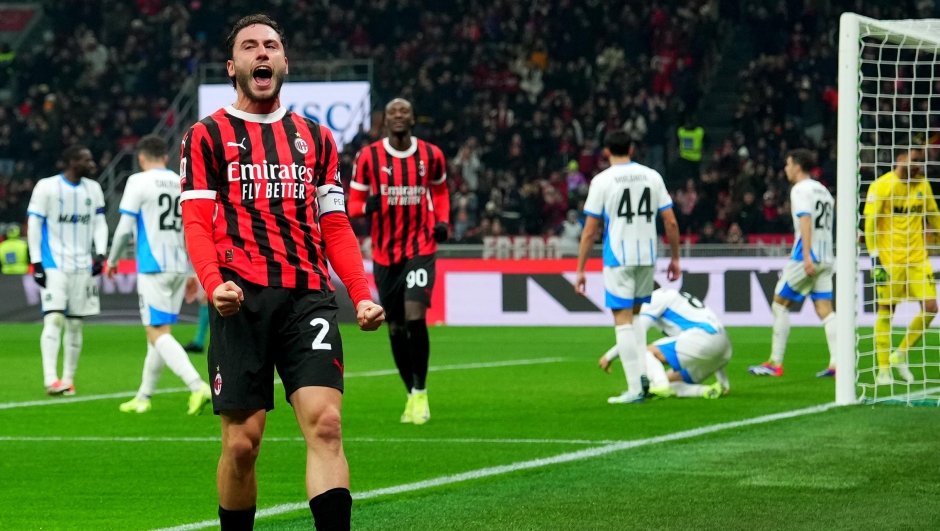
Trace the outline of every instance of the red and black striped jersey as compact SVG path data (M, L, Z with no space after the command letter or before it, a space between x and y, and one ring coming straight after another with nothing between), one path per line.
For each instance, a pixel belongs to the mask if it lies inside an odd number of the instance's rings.
M182 145L180 171L182 186L181 200L210 199L217 203L212 234L219 266L233 271L249 281L264 286L312 289L332 289L326 262L326 246L319 227L319 216L331 213L345 213L345 204L340 182L336 145L330 130L283 108L269 115L256 115L225 107L192 126L185 136Z
M436 253L437 245L432 236L433 228L438 221L449 219L448 215L436 215L432 198L432 186L444 183L446 179L446 161L440 149L431 143L412 137L411 147L403 152L391 147L387 138L365 147L357 155L350 184L353 189L382 197L381 210L373 216L371 229L373 260L382 265L398 263L414 257Z

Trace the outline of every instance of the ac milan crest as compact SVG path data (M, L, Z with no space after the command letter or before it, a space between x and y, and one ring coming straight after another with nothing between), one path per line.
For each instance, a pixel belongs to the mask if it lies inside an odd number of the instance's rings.
M308 151L308 145L303 138L295 138L294 145L298 152L305 155Z
M219 396L222 388L222 378L220 373L217 373L214 379L213 391L216 396Z

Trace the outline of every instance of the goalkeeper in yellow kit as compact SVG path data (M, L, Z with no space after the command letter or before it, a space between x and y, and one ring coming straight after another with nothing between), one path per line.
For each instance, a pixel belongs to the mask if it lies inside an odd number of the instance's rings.
M894 169L880 177L870 186L864 210L865 220L865 242L873 262L872 273L876 286L877 317L875 328L875 349L879 368L876 379L876 384L892 384L891 365L895 368L905 381L913 383L914 377L908 366L907 350L918 342L938 311L935 282L926 249L927 232L925 221L933 231L940 231L940 213L930 185L923 176L924 151L920 149L903 150L897 155ZM921 303L921 312L915 317L897 350L891 353L891 318L896 305L904 301L915 301Z

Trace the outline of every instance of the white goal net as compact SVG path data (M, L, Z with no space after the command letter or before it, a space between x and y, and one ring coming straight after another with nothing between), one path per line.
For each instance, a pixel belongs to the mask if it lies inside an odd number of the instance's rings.
M837 399L840 403L873 402L940 405L940 334L930 326L935 311L936 287L932 272L940 270L940 217L935 196L940 189L940 20L877 21L848 13L842 17L840 28L838 178L837 252L837 303L840 334L838 344Z

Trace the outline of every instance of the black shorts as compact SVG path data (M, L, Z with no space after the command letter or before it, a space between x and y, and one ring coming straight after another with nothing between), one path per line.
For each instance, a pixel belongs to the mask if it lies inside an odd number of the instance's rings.
M399 322L405 320L404 305L405 301L417 301L430 308L436 273L436 255L418 256L399 263L384 266L377 263L373 263L373 272L380 299L379 303L384 307L388 321Z
M313 290L267 287L248 282L233 272L222 269L223 280L234 282L244 291L244 298L239 312L229 317L221 317L217 311L210 311L211 340L208 353L209 377L213 393L212 400L215 413L231 410L274 409L274 374L275 368L283 383L287 401L298 388L310 386L329 387L343 391L343 347L337 323L338 309L333 292L325 290Z

